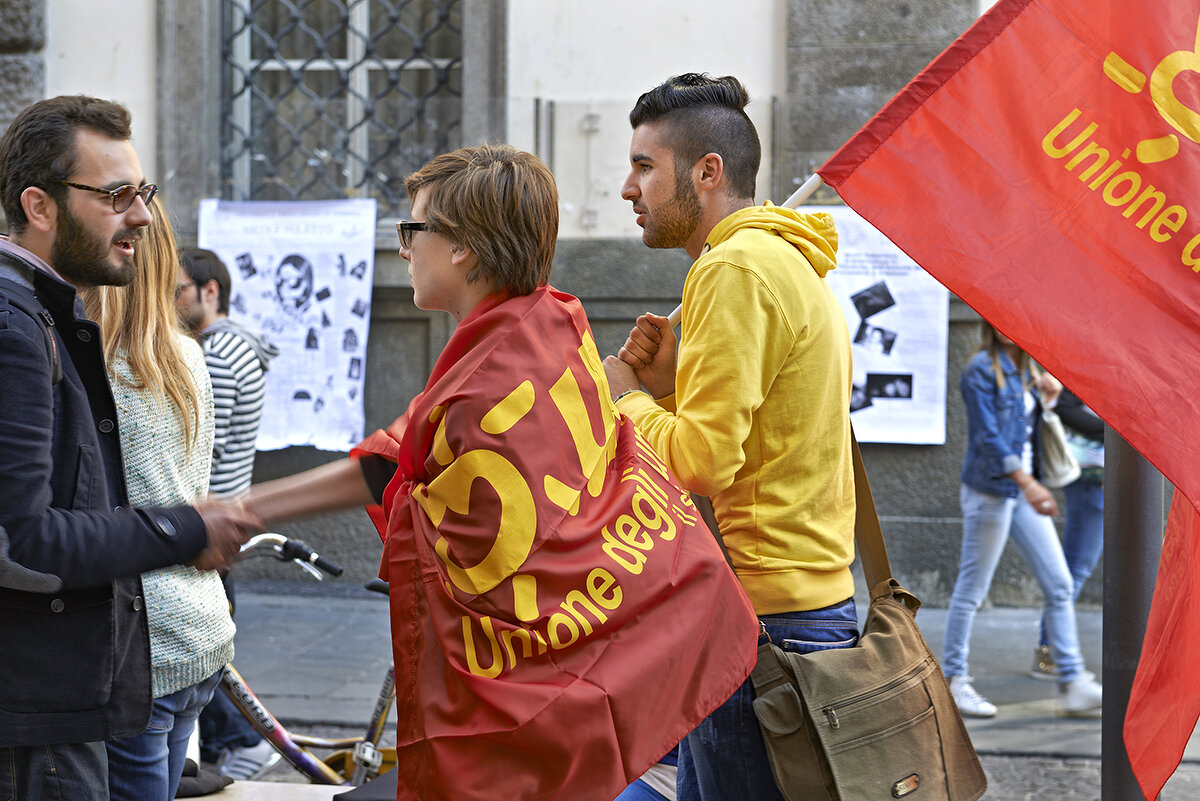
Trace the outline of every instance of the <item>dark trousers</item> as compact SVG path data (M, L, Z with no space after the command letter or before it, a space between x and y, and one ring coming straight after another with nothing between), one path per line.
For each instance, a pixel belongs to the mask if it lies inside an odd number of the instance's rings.
M0 798L24 801L109 801L108 766L104 742L33 746L0 747Z

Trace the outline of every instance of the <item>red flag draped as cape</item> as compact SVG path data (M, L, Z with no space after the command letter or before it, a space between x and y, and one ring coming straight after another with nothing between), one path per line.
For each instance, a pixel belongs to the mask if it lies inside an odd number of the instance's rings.
M382 454L399 465L376 516L385 540L383 577L389 580L397 690L399 799L587 799L610 801L733 692L754 665L758 626L752 608L692 503L627 419L616 411L582 307L575 298L544 286L528 296L489 298L460 323L437 362L425 390L394 425L369 437L355 452Z
M1189 469L1200 434L1200 393L1194 365L1200 364L1200 208L1193 191L1200 180L1200 5L1176 0L1002 0L915 79L817 172L842 198L927 270L1056 375L1173 482L1181 493L1171 513L1143 654L1126 718L1125 737L1132 766L1147 797L1153 797L1175 768L1200 711L1200 676L1191 657L1200 627L1200 595L1190 589L1197 579L1196 544L1200 475Z

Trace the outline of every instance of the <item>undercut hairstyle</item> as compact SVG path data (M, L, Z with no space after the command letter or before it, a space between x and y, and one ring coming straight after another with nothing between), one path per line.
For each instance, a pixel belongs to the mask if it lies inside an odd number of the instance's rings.
M469 283L485 277L495 290L506 290L515 295L528 294L548 282L556 246L559 216L556 184L547 166L535 156L507 145L482 145L441 154L406 179L405 186L411 200L423 191L427 228L456 244L468 246L478 258L478 265L466 276Z
M82 95L61 96L40 101L20 111L0 140L0 199L11 234L21 234L29 223L21 202L21 195L27 187L41 187L60 207L65 204L68 188L59 181L70 180L77 165L76 135L79 129L86 128L116 140L125 141L131 138L131 119L128 110L116 103Z
M741 199L754 199L757 173L761 162L761 144L754 125L744 110L750 97L743 84L734 75L715 78L703 73L685 73L671 78L640 96L628 118L634 130L642 124L661 123L664 142L673 152L676 171L687 170L708 153L718 153L722 158L725 174L729 177L729 193Z
M231 286L231 276L226 266L217 254L209 250L198 248L183 250L180 256L180 263L184 271L198 287L204 287L209 281L216 280L218 287L218 306L217 311L221 314L228 314L230 306Z
M135 251L136 279L126 286L102 286L84 290L83 299L88 317L99 324L104 355L112 380L119 380L134 388L147 390L162 404L164 414L175 414L184 435L186 453L190 453L197 439L202 412L200 394L185 360L182 342L191 340L185 333L174 303L178 260L176 240L164 204L150 206L154 221L145 229ZM122 350L132 379L115 374L111 367Z

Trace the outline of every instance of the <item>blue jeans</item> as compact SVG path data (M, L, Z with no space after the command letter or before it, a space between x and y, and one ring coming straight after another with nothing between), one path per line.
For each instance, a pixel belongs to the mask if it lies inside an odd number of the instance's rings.
M627 787L614 801L668 801L665 797L640 779L638 779Z
M109 741L107 747L109 766L109 787L112 801L172 801L178 788L186 757L188 742L201 710L212 696L221 675L219 671L207 679L193 686L154 700L148 729L137 736Z
M732 696L689 734L680 745L677 780L677 801L784 801L775 783L752 704L755 696L751 680L747 679ZM759 617L772 641L784 650L804 653L828 649L852 647L858 640L857 618L854 600L850 599L819 610L763 616Z
M108 801L107 763L104 742L35 746L0 747L0 799L17 799L24 801Z
M1103 512L1103 481L1082 478L1064 487L1066 501L1066 516L1063 534L1063 551L1073 580L1074 592L1073 599L1077 600L1084 585L1094 570L1102 554L1104 529ZM1038 644L1046 645L1048 641L1044 619Z
M943 647L943 670L947 677L967 675L970 632L976 612L986 596L1009 534L1025 561L1031 568L1043 594L1043 617L1046 622L1050 650L1064 682L1077 677L1084 668L1078 641L1073 596L1074 586L1052 519L1037 513L1023 497L1012 498L980 492L963 484L960 495L964 528L959 572L948 608Z

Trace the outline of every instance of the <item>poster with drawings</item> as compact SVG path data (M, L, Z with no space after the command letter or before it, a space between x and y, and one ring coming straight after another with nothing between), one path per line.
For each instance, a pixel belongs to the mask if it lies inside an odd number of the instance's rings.
M852 342L853 372L851 419L860 442L914 444L945 444L949 302L949 292L882 234L847 206L804 206L803 212L825 211L833 215L839 235L838 265L826 279L843 309Z
M265 406L256 444L261 451L303 444L330 451L347 451L364 437L363 391L373 276L376 210L374 199L282 202L234 202L206 199L200 204L198 244L217 253L231 271L230 317L266 335L280 350L267 373Z

